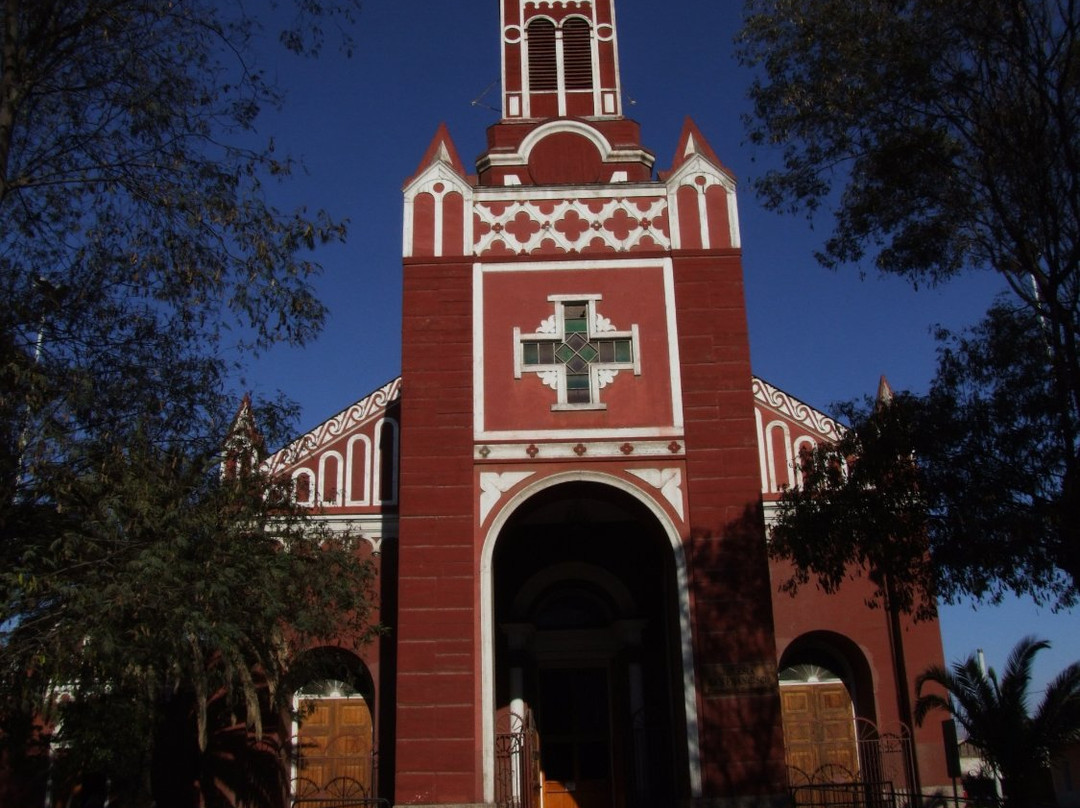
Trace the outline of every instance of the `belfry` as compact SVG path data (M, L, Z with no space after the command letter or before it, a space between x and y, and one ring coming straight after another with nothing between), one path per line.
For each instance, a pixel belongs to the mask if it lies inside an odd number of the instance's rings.
M501 0L502 112L472 170L466 168L447 130L440 127L404 191L402 375L267 460L270 470L294 479L297 499L323 520L361 532L380 567L384 640L356 656L339 649L313 649L335 660L341 675L299 690L314 707L299 728L301 755L293 791L307 799L332 799L343 786L402 805L582 808L781 805L798 785L891 783L895 789L926 789L945 782L939 736L908 725L894 662L901 646L920 668L942 659L937 624L905 622L898 638L881 612L867 613L859 581L840 594L778 594L765 542L769 506L785 485L796 485L799 449L838 436L835 422L751 373L735 180L689 119L663 171L623 111L615 0ZM898 753L886 753L885 737L896 738Z

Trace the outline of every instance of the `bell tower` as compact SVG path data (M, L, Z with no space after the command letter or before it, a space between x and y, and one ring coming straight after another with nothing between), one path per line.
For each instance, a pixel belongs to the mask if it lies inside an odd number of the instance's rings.
M536 3L525 0L501 0L503 119L510 121L562 117L608 118L621 116L622 110L615 18L613 1Z
M688 119L668 169L657 175L636 123L622 116L614 0L500 0L503 108L472 171L466 169L446 128L440 127L404 191L404 262L398 598L391 628L396 638L394 788L397 805L492 805L542 797L546 806L725 805L781 799L785 788L771 599L761 508L761 481L750 371L735 180ZM538 739L535 760L511 752L527 739Z

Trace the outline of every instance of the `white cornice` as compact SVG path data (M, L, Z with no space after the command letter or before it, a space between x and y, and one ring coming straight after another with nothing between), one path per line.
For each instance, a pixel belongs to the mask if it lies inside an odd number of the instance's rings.
M755 377L752 380L752 390L756 401L799 424L823 438L830 441L838 441L845 429L830 417L759 378Z
M308 457L362 425L382 416L389 405L399 399L401 394L401 378L398 377L291 443L266 459L262 467L264 472L273 476Z
M590 141L597 149L604 163L643 163L651 168L655 161L655 156L642 148L624 149L615 149L599 130L585 122L569 119L559 119L536 127L526 136L516 151L503 153L486 153L477 162L477 168L481 172L495 166L517 166L527 164L532 149L547 136L558 133L569 133L578 135Z

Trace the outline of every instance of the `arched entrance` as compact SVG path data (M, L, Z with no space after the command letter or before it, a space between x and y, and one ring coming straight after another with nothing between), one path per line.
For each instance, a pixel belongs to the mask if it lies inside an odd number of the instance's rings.
M640 501L610 486L579 480L541 489L520 504L499 531L491 560L492 628L494 709L502 726L524 725L534 729L534 767L524 760L515 765L513 787L495 798L501 802L538 805L541 797L545 808L630 808L687 797L691 792L687 743L673 742L688 737L684 664L681 577L670 540L654 515ZM691 735L697 726L690 715Z
M781 660L779 677L786 759L791 785L855 782L861 779L858 725L860 721L873 722L872 686L870 670L860 650L847 638L827 632L813 632L797 639L785 651Z
M345 800L370 798L377 793L375 778L376 762L373 715L374 691L371 676L362 661L342 649L324 648L308 652L294 675L298 685L294 698L296 721L294 725L295 768L291 786L291 805L295 808L319 808Z

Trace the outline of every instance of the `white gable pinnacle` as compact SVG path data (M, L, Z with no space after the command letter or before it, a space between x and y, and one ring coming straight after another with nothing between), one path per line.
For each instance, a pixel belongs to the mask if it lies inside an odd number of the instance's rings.
M697 146L693 134L689 134L687 141L687 144L683 156L686 157L697 154Z

